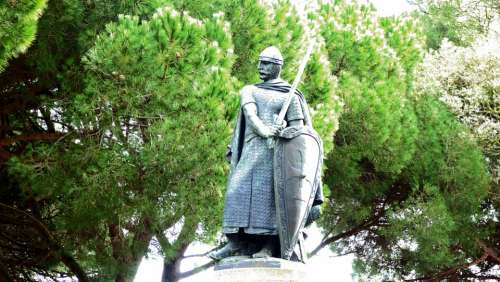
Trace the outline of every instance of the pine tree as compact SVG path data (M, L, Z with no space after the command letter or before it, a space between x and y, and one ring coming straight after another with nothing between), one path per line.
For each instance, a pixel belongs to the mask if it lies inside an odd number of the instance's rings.
M200 36L211 38L228 55L214 59L208 54L204 62L223 73L225 92L207 101L208 107L222 116L212 126L225 131L217 136L229 142L229 133L238 105L236 90L244 84L257 82L256 60L260 51L271 44L281 48L287 61L284 74L287 80L293 78L300 54L303 30L289 1L280 2L272 7L263 5L257 1L214 1L210 3L199 1L123 1L119 2L66 0L62 2L50 2L45 14L39 21L38 39L26 55L13 60L0 78L5 99L1 117L9 122L2 129L2 175L8 189L2 189L2 203L19 207L19 213L27 211L46 227L65 253L78 256L79 267L88 271L94 269L111 269L102 275L113 276L113 271L132 266L124 279L130 278L148 238L154 232L157 236L167 260L176 263L190 241L212 238L221 220L220 205L213 205L214 199L222 195L221 175L227 167L220 165L221 147L205 146L214 149L207 153L214 158L215 171L201 175L185 168L180 172L204 178L203 183L192 182L193 176L179 177L168 189L162 188L168 182L156 180L142 185L157 192L127 200L131 196L127 189L139 186L137 179L150 178L149 171L161 170L166 163L152 160L158 158L172 161L171 167L178 164L182 158L193 159L181 153L192 152L201 145L195 142L187 150L160 147L167 142L180 142L178 138L191 135L181 129L193 127L196 120L184 119L190 112L168 119L161 111L175 112L194 105L195 94L186 87L192 86L201 89L205 77L196 83L187 79L188 74L197 69L190 63L179 65L189 48L181 44L165 48L154 57L150 53L171 34L160 30L153 36L151 14L169 3L189 19L191 25L201 23L206 31L190 36L183 31L185 25L173 20L171 31L184 44L190 43L197 52L204 41ZM308 67L304 87L312 90L310 103L317 126L325 133L334 129L327 123L322 123L321 117L331 117L329 106L332 87L318 56L314 56ZM158 56L168 58L163 64L173 64L180 69L168 68L161 75L181 83L175 90L185 89L184 95L170 104L154 95L153 90L166 85L155 80L161 70ZM169 196L177 196L176 205L164 198L163 218L154 226L138 217L138 209L152 217L158 214L151 212L160 192L174 190ZM176 223L187 228L182 234L193 234L193 225L205 230L198 236L180 236L177 243L171 244L160 234ZM198 214L188 220L178 215L186 212L191 192L204 191L198 199L203 201ZM122 236L116 226L128 220L144 228ZM50 270L58 264L57 260L48 262L41 260L40 267L26 270L51 275ZM135 244L133 251L122 242L138 233L143 240ZM139 19L121 18L119 24L110 24L105 31L105 23L118 21L118 13L137 15ZM135 41L124 43L112 36L131 33ZM147 129L164 139L151 138L145 143L142 130ZM210 90L221 91L221 80L211 79ZM156 106L146 111L137 109L143 107L145 96ZM115 238L116 244L103 243L111 236ZM121 66L129 72L115 71L114 66ZM172 90L170 86L160 90L156 95ZM146 36L149 40L141 43L137 37ZM124 139L124 126L128 128L129 135ZM224 70L231 67L231 77ZM233 35L234 45L226 33ZM188 184L196 186L190 190L186 188ZM164 129L173 134L164 135ZM154 167L146 171L147 165Z
M489 31L496 26L499 19L500 10L500 6L497 1L491 0L480 0L466 1L462 0L448 1L414 0L409 2L419 9L413 13L414 17L419 20L421 27L425 30L426 38L426 47L434 50L439 49L444 38L459 46L469 46L475 39L479 35L487 35Z
M419 68L419 75L415 84L418 95L428 95L436 98L443 102L459 121L469 129L480 147L486 159L492 179L488 196L482 204L481 220L474 224L476 234L481 234L493 232L487 236L479 236L474 234L476 246L467 255L472 263L467 264L459 263L443 271L430 275L430 277L442 277L447 275L465 279L498 278L495 269L500 263L498 255L499 247L499 224L497 220L500 206L500 199L498 195L500 179L500 168L498 139L499 117L495 110L498 106L498 88L495 84L495 75L500 69L499 57L498 52L499 48L498 33L492 31L486 36L481 36L469 47L459 47L445 40L438 51L426 54L425 60ZM474 273L470 269L469 264L475 267Z
M468 277L467 265L484 256L498 241L491 232L491 221L484 220L492 210L487 195L491 180L481 151L469 133L432 93L415 94L416 67L423 58L424 30L409 18L377 18L372 7L339 1L323 5L307 19L302 18L288 0L266 5L256 0L202 0L100 1L63 0L49 2L43 16L37 21L33 14L43 8L43 2L22 2L26 10L0 9L9 19L26 17L27 31L37 26L37 38L26 51L27 37L13 37L0 53L0 59L9 61L0 77L0 184L0 225L0 280L12 277L34 280L35 273L56 278L59 272L77 276L81 281L89 280L89 273L99 273L95 280L131 281L142 257L148 253L148 244L154 235L165 258L164 281L179 279L178 267L187 246L194 241L213 242L219 230L227 168L223 158L238 107L238 91L244 84L258 83L256 65L260 51L271 44L279 47L285 58L284 79L291 81L310 37L307 33L311 27L320 26L319 44L309 62L300 88L308 101L316 128L324 140L326 153L325 190L328 198L320 224L328 236L318 249L328 245L340 252L356 252L356 268L360 277L372 280L383 275L389 279L429 278L436 279ZM486 270L492 268L492 261L485 259L478 266ZM20 252L12 246L20 243L27 247Z
M60 272L51 272L61 263L82 281L86 281L85 273L72 252L67 250L63 239L67 238L55 231L59 228L52 220L60 214L56 204L65 195L55 194L51 197L38 197L32 193L31 187L18 182L10 172L17 169L7 163L15 156L29 156L30 147L54 142L67 132L67 128L61 124L60 112L75 93L82 90L82 72L81 55L92 45L96 33L102 29L107 21L115 19L118 13L139 11L142 6L130 1L111 3L107 1L87 1L67 0L65 1L50 1L36 27L37 36L31 47L23 54L9 60L7 67L0 75L0 100L2 105L0 109L0 181L1 185L0 194L2 204L1 231L3 236L1 264L3 265L2 274L32 281L34 272L50 277ZM30 33L36 29L34 25L36 1L9 1L1 7L7 12L1 21L1 32L15 38L6 38L2 46L9 46L12 39L21 45L8 50L25 50L27 40L22 36L25 29ZM36 168L40 160L33 159L31 164ZM14 26L8 22L14 18L18 20ZM16 32L9 28L15 27L19 28ZM25 246L21 251L15 246ZM29 178L30 174L24 174Z
M422 58L422 33L410 20L396 17L377 19L372 7L337 1L320 7L323 20L321 29L330 61L332 73L339 77L337 90L345 105L339 121L339 129L334 137L335 147L328 156L325 183L331 191L321 224L328 236L316 251L329 244L339 253L356 253L355 269L360 279L407 279L426 276L467 262L468 258L455 250L459 246L473 257L478 251L478 246L472 243L474 239L488 237L488 232L477 232L474 218L482 213L481 204L487 195L489 178L483 157L476 143L440 102L429 96L415 97L413 83L416 65Z
M150 17L121 16L117 23L111 23L96 39L95 44L82 59L83 65L82 92L68 98L58 114L57 121L64 127L58 130L65 135L57 143L49 145L35 143L23 156L10 160L10 175L16 179L24 191L29 190L38 199L52 199L50 209L41 211L49 214L55 208L60 211L52 222L55 228L54 233L67 249L79 257L88 272L98 272L101 280L131 281L153 235L157 235L167 257L174 255L193 240L207 238L214 235L220 225L218 217L221 207L225 168L224 159L225 145L219 138L229 138L229 126L225 119L224 100L231 96L232 82L229 71L232 64L231 41L223 21L202 22L165 6ZM184 223L177 241L169 243L163 233L179 221Z
M3 71L8 62L9 59L13 58L26 51L27 49L35 38L38 20L46 5L47 0L25 0L23 1L10 1L0 4L0 43L0 72Z

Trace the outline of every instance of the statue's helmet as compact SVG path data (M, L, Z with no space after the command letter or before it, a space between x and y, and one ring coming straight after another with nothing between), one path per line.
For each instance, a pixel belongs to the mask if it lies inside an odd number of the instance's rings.
M278 48L274 47L275 46L271 46L266 48L260 53L259 57L259 61L265 61L274 63L279 65L283 65L283 58L281 53Z

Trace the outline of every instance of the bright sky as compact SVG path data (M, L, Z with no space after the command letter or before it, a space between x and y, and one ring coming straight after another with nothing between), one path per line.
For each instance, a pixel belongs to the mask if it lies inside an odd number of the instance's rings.
M352 265L353 256L350 255L341 257L337 257L327 247L308 261L307 266L315 276L310 278L314 281L332 281L332 279L339 282L348 281L352 281ZM148 258L143 259L136 276L134 282L152 282L161 281L161 277L163 266L163 260L161 256L157 255L153 255ZM404 0L366 0L373 3L380 15L385 16L398 15L413 8ZM321 235L319 230L316 226L308 232L310 236L306 242L306 248L309 252L321 242ZM209 258L190 258L182 261L181 266L181 272L187 271L208 262ZM182 280L184 282L213 281L213 270L210 269ZM212 248L212 246L198 243L194 243L186 250L186 255L203 253Z
M405 0L369 0L366 2L371 2L376 8L378 12L381 16L387 16L398 15L406 11L410 11L416 8L412 6Z

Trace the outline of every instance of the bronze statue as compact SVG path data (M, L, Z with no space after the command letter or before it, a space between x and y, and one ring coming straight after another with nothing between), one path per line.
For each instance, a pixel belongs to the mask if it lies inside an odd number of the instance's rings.
M223 233L228 237L228 243L221 249L208 255L216 260L235 255L248 255L256 258L274 256L286 259L300 261L304 260L302 229L316 219L319 215L319 206L322 202L320 171L322 156L322 145L319 137L312 127L312 122L304 96L296 88L300 75L293 86L279 78L284 60L280 52L276 47L270 46L259 55L258 70L262 83L244 86L240 93L240 109L228 156L231 166L225 199L223 226Z

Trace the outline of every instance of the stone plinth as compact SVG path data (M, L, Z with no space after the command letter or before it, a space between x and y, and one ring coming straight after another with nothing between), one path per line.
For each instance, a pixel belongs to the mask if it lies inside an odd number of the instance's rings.
M221 262L214 267L216 281L227 282L303 282L308 281L306 275L306 269L304 264L299 262L295 262L274 258L251 259L244 257L232 257L221 261Z

